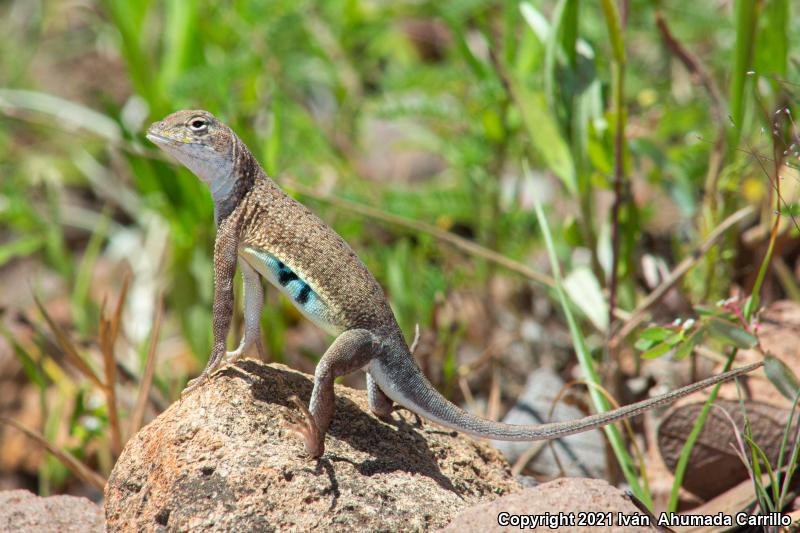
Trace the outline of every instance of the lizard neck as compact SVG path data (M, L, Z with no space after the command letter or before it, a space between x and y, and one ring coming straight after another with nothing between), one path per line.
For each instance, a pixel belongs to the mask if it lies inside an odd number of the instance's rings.
M257 177L263 174L263 170L255 158L246 146L240 139L236 138L232 146L231 159L232 163L229 167L228 174L210 182L209 186L214 203L215 219L217 226L234 211L254 185Z

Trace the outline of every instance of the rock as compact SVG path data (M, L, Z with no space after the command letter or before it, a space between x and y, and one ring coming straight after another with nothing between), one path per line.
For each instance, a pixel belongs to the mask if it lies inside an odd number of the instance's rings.
M634 524L624 526L617 524L620 514L631 520L649 520L652 525L657 521L639 509L624 492L610 485L603 480L580 478L562 478L491 501L477 505L462 512L446 527L439 531L443 533L469 531L487 533L522 529L519 525L512 527L501 527L498 522L501 513L512 515L538 515L545 520L554 516L563 520L557 527L559 532L572 533L603 531L611 533L659 531L654 527ZM556 530L546 524L540 524L536 529ZM592 520L594 525L580 525L581 517L586 521ZM606 521L610 518L614 524L611 528Z
M312 388L310 377L280 365L269 365L247 360L217 372L208 383L167 409L129 441L112 472L104 492L108 530L201 530L205 531L336 530L425 530L445 526L460 509L520 489L499 453L484 444L428 424L420 425L416 417L402 410L393 414L394 424L383 423L369 413L365 392L336 385L336 413L326 439L326 453L318 462L305 457L301 439L288 428L292 394L307 402Z
M539 453L528 462L528 469L540 475L551 477L561 475L560 463L564 470L563 475L600 478L605 477L606 465L605 440L600 430L593 430L550 441L552 449L559 458L556 462L553 452L540 442L516 442L492 441L492 445L500 450L509 462L514 463L534 445L540 448ZM553 402L565 383L551 369L542 367L530 374L522 394L503 420L507 424L542 424L549 421L560 421L575 420L586 415L578 409L561 401L556 405L552 417L548 417Z
M102 508L98 505L85 498L65 495L46 497L39 497L25 490L0 491L0 531L23 531L27 533L61 532L68 533L72 532L79 533L104 532L104 520Z

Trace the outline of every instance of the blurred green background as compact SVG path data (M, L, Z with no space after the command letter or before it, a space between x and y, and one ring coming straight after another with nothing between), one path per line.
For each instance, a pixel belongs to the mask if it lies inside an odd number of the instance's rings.
M162 156L142 135L148 124L179 108L204 108L216 114L241 136L274 179L325 219L354 247L384 288L409 339L417 322L423 333L419 356L426 371L445 393L462 397L458 371L490 345L518 343L518 358L506 364L505 380L518 385L543 352L569 354L569 338L546 277L549 269L532 203L538 199L547 212L568 289L593 349L604 346L611 292L624 320L679 261L696 256L694 266L651 318L663 322L752 289L778 214L777 244L761 292L761 303L798 296L798 130L793 118L800 112L800 16L790 0L682 1L385 1L3 0L0 4L0 304L5 311L0 360L8 364L7 383L34 391L0 407L5 413L31 412L30 425L107 474L116 452L107 449L109 414L95 386L73 374L32 301L37 293L50 316L71 336L91 368L103 368L98 338L102 307L114 309L126 275L130 281L116 353L122 385L118 400L124 417L133 409L135 386L147 360L151 330L163 295L164 309L150 415L177 395L188 376L201 370L210 350L214 227L209 193L195 177ZM309 370L329 341L270 290L263 320L269 358ZM70 475L57 461L6 450L2 468L44 492L63 489ZM750 206L748 225L726 233L716 246L697 255L696 249L728 216ZM635 360L632 335L611 356ZM617 286L609 285L617 240ZM612 224L614 198L619 198L619 223ZM476 394L489 390L485 379L475 386Z

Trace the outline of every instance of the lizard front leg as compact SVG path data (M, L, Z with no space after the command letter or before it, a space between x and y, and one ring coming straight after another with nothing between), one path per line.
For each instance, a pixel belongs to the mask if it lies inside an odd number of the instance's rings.
M214 301L212 315L213 345L212 350L207 366L198 377L188 383L182 394L185 395L199 387L221 364L226 351L226 340L231 325L234 302L234 294L233 285L237 262L238 250L238 219L232 215L221 222L218 228L214 251Z
M295 414L290 415L295 423L291 428L304 437L305 450L311 457L318 458L324 453L324 439L335 409L334 382L336 377L345 375L361 368L368 364L372 358L380 354L380 340L370 331L362 329L352 329L344 332L338 336L320 360L315 370L314 385L308 409L294 396L293 400L302 412L302 416Z
M246 354L255 343L259 357L266 362L266 354L261 340L260 325L261 314L264 300L263 289L258 272L244 259L240 257L239 262L242 273L244 289L244 333L241 341L236 350L226 353L224 361L227 365L233 363Z

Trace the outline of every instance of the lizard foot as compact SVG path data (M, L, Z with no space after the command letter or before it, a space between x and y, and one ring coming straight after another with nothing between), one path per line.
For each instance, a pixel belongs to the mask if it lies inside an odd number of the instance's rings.
M190 393L198 388L206 381L207 375L204 373L199 376L189 381L184 389L181 393L181 399L183 399Z
M198 377L193 379L188 382L186 388L182 391L181 396L182 400L187 395L198 388L206 382L210 376L224 365L223 356L212 354L208 365Z
M303 437L305 451L313 458L319 458L324 452L324 436L320 434L319 429L313 417L303 402L297 396L293 396L289 399L297 406L301 413L299 414L293 411L289 411L289 416L293 423L289 428Z
M242 358L244 354L244 350L239 348L234 351L228 352L227 351L223 359L223 363L220 366L232 364Z

